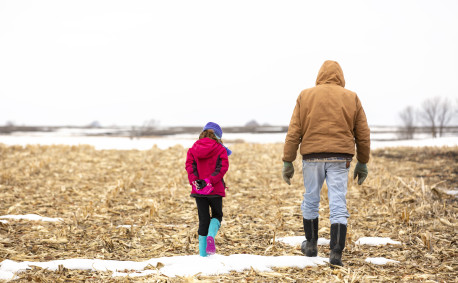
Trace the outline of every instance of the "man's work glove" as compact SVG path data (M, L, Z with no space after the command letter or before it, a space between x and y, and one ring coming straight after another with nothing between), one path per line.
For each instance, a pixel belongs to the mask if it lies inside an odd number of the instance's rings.
M366 164L365 164L358 162L357 163L354 170L354 178L355 180L357 176L358 178L358 185L361 185L364 181L366 178L368 174L368 170Z
M292 163L293 162L284 162L283 168L282 171L282 176L285 182L289 185L291 184L290 181L294 174L294 167Z

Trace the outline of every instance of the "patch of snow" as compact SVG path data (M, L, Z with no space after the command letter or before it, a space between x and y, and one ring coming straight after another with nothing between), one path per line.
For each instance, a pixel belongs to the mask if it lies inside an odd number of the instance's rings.
M28 214L26 215L6 215L0 216L0 218L5 219L13 219L18 220L22 219L36 221L55 222L62 221L64 220L61 218L55 218L43 217L36 214Z
M0 223L7 224L9 222L5 220L0 220Z
M378 265L384 265L390 263L399 263L399 261L388 259L381 257L378 257L374 258L366 258L366 262Z
M249 143L284 143L286 137L286 133L224 133L223 140L225 144L231 144L231 142L242 141ZM169 136L170 138L174 138L178 140L189 140L193 142L197 141L198 135L188 134L176 134L178 135Z
M30 145L71 145L69 146L88 145L92 146L98 150L108 150L112 149L121 150L129 150L133 149L142 150L148 150L156 146L161 149L166 149L175 145L180 144L185 147L190 147L196 140L184 140L173 138L172 136L161 138L151 138L131 139L127 137L80 136L12 136L0 135L0 142L9 145L19 145L23 146Z
M458 188L454 188L453 190L446 190L445 193L453 196L457 196L458 194Z
M424 147L428 146L431 147L437 146L435 147L448 146L458 146L458 137L442 137L440 138L432 138L418 139L406 140L384 141L371 141L371 149L374 149L390 147Z
M14 272L10 271L8 271L0 270L0 280L10 280L14 279Z
M396 245L400 245L401 243L402 242L391 240L390 238L386 237L362 237L355 242L355 244L360 245L367 245L376 246L390 244Z
M293 236L289 237L280 237L276 238L277 241L282 242L289 245L294 246L300 246L305 239L305 236ZM330 240L323 238L318 238L318 245L329 245L330 241Z
M202 257L195 255L154 258L143 262L89 259L76 259L58 260L46 262L17 262L10 260L5 260L0 263L0 279L13 280L16 272L24 271L32 266L36 266L54 271L61 265L68 269L74 269L100 271L112 271L114 276L144 276L155 273L163 274L169 277L182 276L191 276L199 273L203 275L215 275L227 273L234 271L239 272L253 268L255 270L261 272L272 272L272 268L277 268L292 267L303 268L307 266L312 266L323 265L330 261L326 258L318 257L288 256L266 256L243 254L237 254L226 256L217 254L207 257ZM149 269L145 270L148 265L161 267L158 271Z
M126 228L137 227L137 225L117 225L116 228Z

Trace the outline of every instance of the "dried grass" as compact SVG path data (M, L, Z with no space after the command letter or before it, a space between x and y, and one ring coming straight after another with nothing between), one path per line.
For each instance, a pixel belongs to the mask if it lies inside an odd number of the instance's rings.
M25 147L0 145L0 193L2 201L0 215L37 213L43 216L64 218L64 223L35 222L20 220L9 220L7 225L0 223L0 260L9 259L19 261L44 261L73 258L89 258L142 261L153 257L198 254L197 215L184 168L186 149L178 145L163 151L155 147L147 151L96 150L89 146L29 146ZM280 268L269 274L252 270L215 276L198 275L186 278L149 277L131 278L112 278L110 272L93 272L61 268L56 272L35 268L19 274L18 282L62 282L67 281L112 282L167 281L173 282L214 281L276 281L371 282L396 281L457 282L458 273L457 224L457 199L443 192L457 187L457 147L447 148L398 148L373 151L369 169L369 177L362 187L350 180L347 203L350 213L348 243L343 258L346 267L334 270L327 266L304 268ZM223 225L217 238L218 253L225 255L240 253L263 255L301 255L299 247L292 247L275 241L275 237L303 235L300 207L303 191L300 159L295 162L296 174L290 187L281 178L281 144L267 145L237 143L232 146L233 154L230 158L230 168L225 179L229 187L224 203ZM390 237L403 245L378 247L358 246L353 243L362 236ZM320 211L320 237L329 238L329 207L324 186ZM379 266L364 262L367 257L384 257L401 262ZM330 251L327 247L319 246L319 256L327 256Z

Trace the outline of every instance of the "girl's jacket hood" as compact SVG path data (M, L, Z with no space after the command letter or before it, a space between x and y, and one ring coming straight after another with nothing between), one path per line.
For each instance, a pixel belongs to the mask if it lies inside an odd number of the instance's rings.
M217 153L222 150L221 149L222 145L217 142L216 141L209 138L204 138L195 142L191 149L195 157L202 159L208 158Z
M338 85L342 87L345 87L345 81L344 77L343 72L338 62L329 60L324 62L319 71L316 81L316 85L329 84L334 84Z

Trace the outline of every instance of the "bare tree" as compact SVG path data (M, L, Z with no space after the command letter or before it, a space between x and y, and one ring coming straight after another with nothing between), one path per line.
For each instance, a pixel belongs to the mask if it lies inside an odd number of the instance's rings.
M438 109L438 120L439 134L442 138L444 128L451 120L453 111L451 103L449 99L448 98L444 98L440 103Z
M445 127L449 124L452 119L454 110L450 101L448 98L434 97L435 98L425 100L422 105L422 110L419 115L424 124L430 127L430 130L433 138L437 137L437 133L440 136L443 136Z
M436 138L437 134L437 123L439 112L440 104L441 100L440 97L433 97L435 98L425 100L422 104L422 108L420 112L419 111L419 116L425 125L429 127L433 138Z
M160 122L154 119L150 119L150 120L145 121L140 129L140 135L151 135L153 131L153 130L157 128Z
M154 131L158 126L159 125L159 121L157 120L152 119L145 121L142 126L132 126L131 130L130 131L130 139L137 138L139 138L143 136L152 135Z
M400 134L401 138L408 139L413 139L414 134L415 130L415 124L414 126L415 120L415 112L413 108L414 107L408 106L398 114L402 122L403 127L402 128L400 132Z

